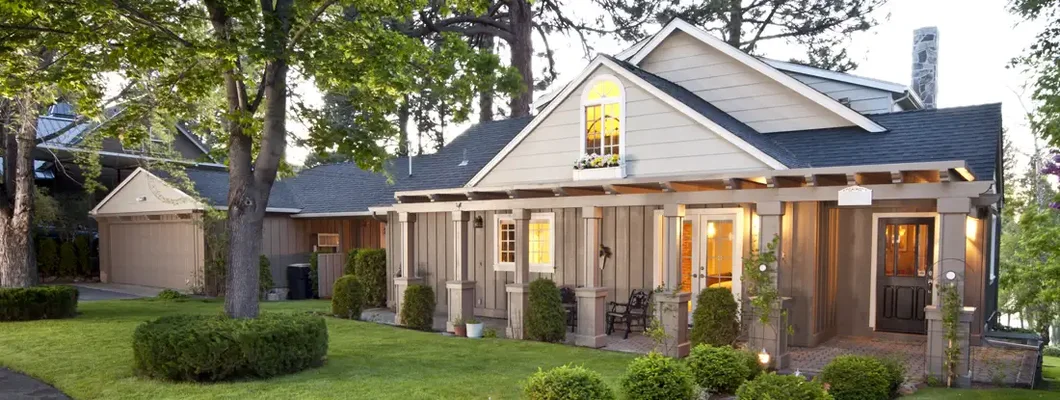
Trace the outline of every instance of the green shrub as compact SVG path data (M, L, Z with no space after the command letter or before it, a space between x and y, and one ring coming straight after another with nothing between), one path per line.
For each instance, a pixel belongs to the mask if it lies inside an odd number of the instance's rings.
M899 388L905 380L906 369L904 364L900 359L893 357L882 357L878 359L887 371L887 376L889 384L889 394L893 397L897 396Z
M741 351L728 346L715 347L707 344L701 344L693 348L686 362L695 383L700 387L712 393L732 393L744 383L751 374L744 356Z
M428 331L432 330L433 326L433 314L436 304L435 295L433 289L429 286L416 284L408 287L404 294L404 300L400 312L400 316L404 325L410 328L419 330Z
M264 298L269 290L273 289L274 283L271 270L271 263L268 257L264 255L259 255L259 297Z
M187 295L172 289L165 289L160 291L156 298L160 300L165 300L182 301L188 299Z
M745 400L829 400L833 398L825 391L821 385L815 382L809 382L802 377L791 375L779 375L771 373L761 375L756 378L741 385L736 392L737 399Z
M748 381L754 379L763 372L763 367L759 361L756 353L747 349L743 349L738 352L743 361L748 368L749 372L747 379Z
M0 288L0 321L16 321L69 318L76 316L77 312L77 303L79 294L76 288L68 286L39 286L27 288Z
M357 275L357 272L355 264L356 260L356 256L361 249L355 248L348 251L345 261L344 267L344 271L343 275Z
M353 319L360 319L362 307L364 303L363 288L356 276L350 275L346 275L339 278L335 283L331 304L332 304L332 314L340 318Z
M91 262L91 255L90 238L86 235L77 235L74 241L75 249L76 247L79 274L83 276L92 276L93 274Z
M837 357L827 364L819 376L820 381L828 385L830 394L837 400L884 400L890 398L890 382L888 369L877 358L865 356L845 355Z
M631 400L671 400L692 399L695 395L695 390L692 378L682 363L656 352L652 352L647 355L635 359L629 364L626 374L621 381L621 387L625 398Z
M365 303L372 306L379 307L386 307L386 302L387 290L386 253L386 249L360 249L357 253L355 259L355 274L360 279L365 291Z
M1051 357L1060 357L1060 346L1046 346L1043 351L1043 355Z
M310 255L309 265L310 269L309 274L309 278L311 286L311 292L312 298L319 298L319 285L318 262L318 253L312 252Z
M484 328L483 331L483 338L498 338L498 333L495 329L491 328Z
M566 338L566 314L563 307L559 289L553 281L541 278L531 283L529 287L529 300L527 312L525 319L527 339L548 342L563 342Z
M610 400L615 398L614 394L599 374L583 367L566 365L554 368L546 371L541 370L531 375L524 387L524 398L534 400Z
M738 314L738 305L730 289L718 288L710 288L701 291L697 299L697 306L693 313L693 325L689 339L692 346L700 344L708 344L714 346L723 346L732 345L736 340L740 332Z
M46 276L57 276L59 272L59 259L58 246L55 240L49 238L45 238L40 241L39 249L37 257L38 269L41 275Z
M76 249L72 242L64 242L60 247L60 252L59 275L65 277L73 277L77 276L78 270L78 263Z
M324 364L328 347L327 327L322 317L309 314L275 314L263 313L254 319L235 319L224 316L190 315L167 316L141 324L133 334L134 369L139 373L152 378L181 381L216 381L237 378L264 378L298 371Z

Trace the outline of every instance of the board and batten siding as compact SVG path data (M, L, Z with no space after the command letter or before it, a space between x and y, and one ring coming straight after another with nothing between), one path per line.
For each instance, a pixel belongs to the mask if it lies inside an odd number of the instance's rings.
M625 126L624 137L626 172L629 177L661 176L700 173L733 172L770 169L765 164L660 99L605 67L601 66L533 130L479 182L476 186L497 186L515 184L564 182L573 180L573 163L579 158L583 139L581 98L584 88L596 77L605 74L615 76L625 90L625 114L621 123Z
M851 109L866 114L887 113L892 112L894 105L892 93L884 90L808 75L785 71L787 74L834 99L839 100L845 98L849 100Z
M851 122L752 68L681 31L675 31L639 63L641 68L686 88L730 115L760 132L775 132L853 126Z
M307 263L316 241L316 233L335 233L340 235L340 245L339 252L345 253L354 248L383 248L385 232L384 223L371 218L327 218L295 219L285 214L267 214L263 222L262 237L262 253L269 258L274 284L278 287L287 287L286 268L290 264Z

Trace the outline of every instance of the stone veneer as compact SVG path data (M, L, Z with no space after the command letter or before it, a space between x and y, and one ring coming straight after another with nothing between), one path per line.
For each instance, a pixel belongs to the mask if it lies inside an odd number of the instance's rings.
M912 58L912 80L911 85L912 89L921 99L925 108L930 109L936 108L938 90L937 86L938 72L939 32L937 27L924 27L914 31Z

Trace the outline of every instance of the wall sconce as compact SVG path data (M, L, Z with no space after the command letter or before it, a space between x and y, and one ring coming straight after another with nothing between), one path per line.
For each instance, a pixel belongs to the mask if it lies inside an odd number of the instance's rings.
M713 239L716 235L716 228L714 222L709 222L707 228L707 237Z
M978 221L973 218L966 218L966 237L969 239L975 239L977 235Z
M757 355L759 363L765 368L768 368L770 364L771 358L770 354L767 352L765 348L764 347L758 355Z
M480 229L484 227L484 222L482 216L476 216L474 219L474 228Z

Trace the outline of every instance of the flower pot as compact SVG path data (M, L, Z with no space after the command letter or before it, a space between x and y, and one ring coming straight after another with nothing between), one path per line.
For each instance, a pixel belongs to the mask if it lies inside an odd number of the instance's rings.
M481 338L483 334L483 327L484 327L483 323L477 323L473 324L468 322L466 325L466 336L470 338Z
M467 329L465 324L455 324L453 328L454 330L454 335L460 337L466 337L467 335Z

